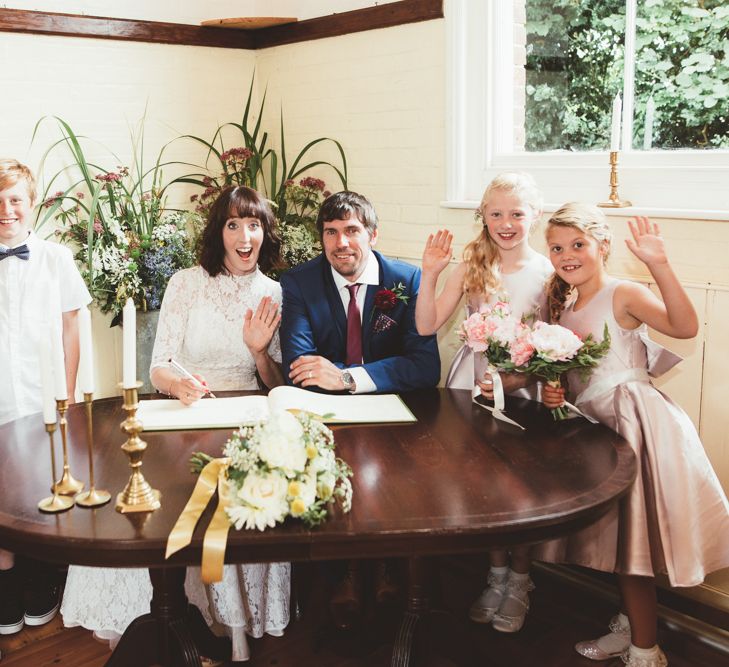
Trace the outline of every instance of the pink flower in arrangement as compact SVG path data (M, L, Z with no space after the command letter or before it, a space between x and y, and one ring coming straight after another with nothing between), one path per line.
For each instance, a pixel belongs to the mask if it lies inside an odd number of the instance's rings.
M84 199L85 196L83 192L77 192L76 194L76 198L80 200Z
M196 194L190 197L190 201L192 202L196 202L198 200L199 196L200 195Z
M314 190L323 191L325 188L325 182L320 179L312 177L303 177L300 182L301 187L302 187Z
M488 348L488 341L491 328L487 320L483 316L481 312L473 314L462 323L461 336L467 346L477 352L485 352Z
M284 182L284 186L286 187L290 187L293 186L295 182L294 181L293 179L288 179Z
M222 162L235 161L240 161L242 162L247 160L253 155L252 151L244 147L235 147L221 153L220 158Z
M100 234L103 232L103 228L98 218L96 218L93 224L93 229L95 233Z
M510 344L509 348L511 359L515 366L521 366L526 364L532 357L534 353L534 347L531 343L530 336L531 332L530 328L522 323L520 323L518 333L516 339Z
M325 190L322 192L322 196L325 198L327 198L331 196L332 195L331 191L327 190Z

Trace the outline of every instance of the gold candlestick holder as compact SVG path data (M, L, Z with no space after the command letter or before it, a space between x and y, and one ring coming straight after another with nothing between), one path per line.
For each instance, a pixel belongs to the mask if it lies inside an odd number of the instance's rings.
M610 164L611 168L610 177L610 193L608 201L598 203L599 207L619 208L632 206L632 202L628 200L621 200L618 194L618 175L617 171L618 157L618 151L610 151Z
M68 409L68 400L64 399L57 399L57 409L60 417L59 424L62 442L63 460L63 472L61 478L53 485L51 490L55 493L62 495L67 495L71 496L75 495L84 488L84 483L74 478L70 473L68 459L67 434L67 426L66 413Z
M111 495L108 491L95 489L93 448L93 431L92 410L93 392L84 392L84 398L87 420L87 435L89 466L89 490L76 496L75 500L76 504L87 508L100 506L105 504L110 501Z
M56 469L54 441L54 433L56 429L56 423L46 424L46 430L49 435L51 461L52 483L51 488L54 492L53 495L45 498L38 503L38 508L43 512L52 513L65 511L71 508L74 504L74 500L69 497L60 495L55 491Z
M138 399L138 389L142 386L142 382L137 382L135 387L129 388L122 387L124 398L123 408L127 413L127 417L121 424L121 429L128 435L128 439L121 447L129 459L132 472L124 490L117 495L116 508L120 513L153 511L160 507L160 492L152 488L141 473L142 459L148 444L138 436L143 430L143 425L136 415L139 406Z

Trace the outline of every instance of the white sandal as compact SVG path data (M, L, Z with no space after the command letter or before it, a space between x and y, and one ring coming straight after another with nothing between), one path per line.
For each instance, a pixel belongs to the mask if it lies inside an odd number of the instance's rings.
M529 607L529 601L528 592L534 589L534 584L528 576L520 580L516 580L511 576L507 584L505 595L498 611L494 616L492 624L493 628L499 632L510 633L518 632L523 626Z
M487 624L491 622L502 603L508 581L508 569L506 573L500 574L489 572L487 579L488 586L472 604L469 609L469 618L474 622Z

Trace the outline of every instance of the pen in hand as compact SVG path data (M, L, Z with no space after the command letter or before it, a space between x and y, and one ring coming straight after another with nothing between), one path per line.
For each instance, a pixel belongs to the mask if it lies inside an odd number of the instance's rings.
M191 380L197 385L200 390L208 394L212 398L216 398L216 396L196 378L188 371L172 358L169 358L168 362L171 368L184 378Z

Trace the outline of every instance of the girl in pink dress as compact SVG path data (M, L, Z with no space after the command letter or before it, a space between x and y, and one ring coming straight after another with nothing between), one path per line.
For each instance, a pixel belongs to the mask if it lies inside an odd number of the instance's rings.
M549 261L529 245L529 234L542 215L542 198L532 177L523 173L504 173L494 178L486 188L477 214L484 224L478 236L465 247L463 259L450 274L440 294L436 298L436 285L439 274L450 264L452 234L445 229L429 235L423 255L421 284L416 305L416 326L420 335L434 334L452 315L465 297L466 318L482 305L508 300L515 317L546 317L546 297L544 286L552 271ZM515 547L510 556L506 550L491 550L488 586L474 602L469 611L470 619L480 623L489 623L500 632L517 632L522 626L529 606L528 591L533 588L529 575L529 547ZM456 355L447 376L446 387L473 390L477 384L485 398L493 399L492 379L486 374L488 363L464 345ZM537 400L535 379L523 374L500 374L504 392Z
M660 292L660 299L642 284L610 278L605 267L612 237L603 212L596 207L570 202L552 215L547 228L548 254L556 272L549 286L551 318L584 337L590 333L600 341L606 322L612 339L610 350L586 382L574 372L568 373L568 393L582 412L620 433L636 452L638 474L631 491L616 510L578 534L542 545L538 558L555 562L569 562L617 574L624 609L610 624L611 632L599 639L577 643L576 650L590 659L603 660L623 653L629 667L664 667L668 662L656 642L657 610L654 574L666 572L672 586L695 586L710 572L729 566L729 502L708 460L694 426L684 411L649 382L676 363L676 357L647 339L647 327L676 338L694 338L699 324L692 304L669 264L658 226L641 217L628 221L632 237L625 241L632 253L646 264ZM565 390L544 386L542 395L545 405L556 408L564 402Z

